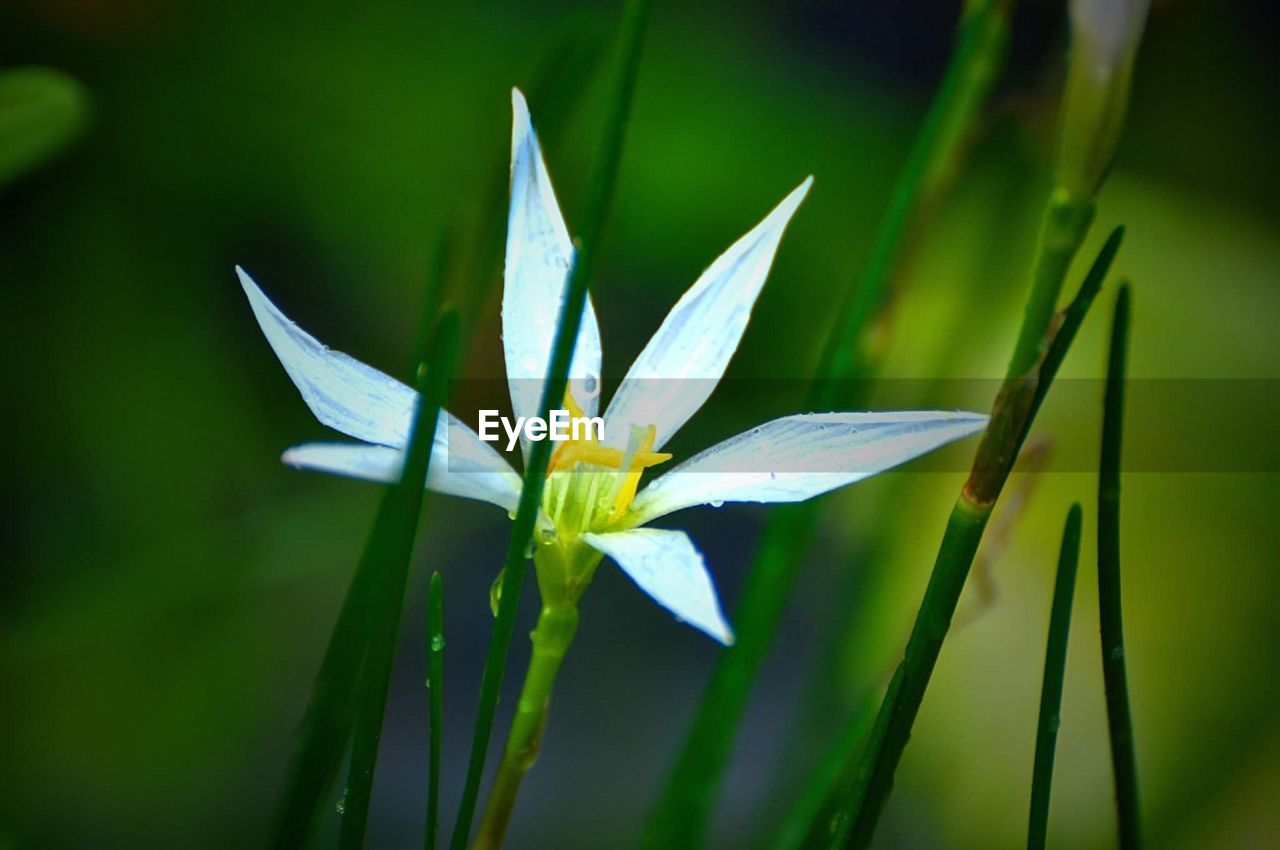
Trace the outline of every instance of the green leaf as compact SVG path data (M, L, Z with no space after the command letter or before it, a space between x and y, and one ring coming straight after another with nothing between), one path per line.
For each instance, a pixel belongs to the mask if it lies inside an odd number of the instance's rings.
M278 811L273 843L278 848L304 847L326 811L335 777L360 714L348 788L341 801L343 845L359 846L362 836L391 664L437 418L457 342L457 315L449 311L439 321L427 361L432 365L419 368L418 385L420 400L414 418L402 481L387 488L328 645L301 728Z
M649 8L648 0L628 0L620 28L605 121L584 208L582 235L576 241L575 259L569 274L540 407L544 419L562 402L567 385L567 375L587 297L588 287L598 256L600 239L615 189L626 126L638 71L640 50ZM452 850L462 850L468 842L499 693L504 674L528 558L528 549L534 528L552 448L551 441L533 441L506 556L499 596L499 605L484 666L469 763L451 843Z
M1120 562L1120 475L1126 366L1130 312L1130 288L1126 284L1120 289L1116 302L1112 328L1104 409L1098 502L1098 568L1100 625L1103 669L1121 850L1134 850L1142 845L1136 763L1128 692L1122 618Z
M1079 555L1082 519L1080 506L1077 502L1070 509L1064 530L1050 615L1033 769L1027 850L1043 850L1045 845L1055 751L1059 721L1072 606Z
M0 187L38 167L61 150L83 130L88 118L88 102L84 89L78 82L60 71L38 67L23 67L0 72Z

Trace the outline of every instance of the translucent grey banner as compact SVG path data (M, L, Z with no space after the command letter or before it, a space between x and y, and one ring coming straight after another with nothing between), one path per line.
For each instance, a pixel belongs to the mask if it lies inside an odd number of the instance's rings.
M850 400L845 410L867 414L854 417L828 417L804 407L813 382L799 379L651 380L633 382L619 393L619 382L604 382L604 402L594 409L591 394L601 383L591 378L573 383L573 401L583 414L602 419L603 435L590 432L597 445L622 451L643 449L644 428L655 423L660 450L673 456L651 472L662 472L726 440L739 440L706 471L719 473L864 472L877 467L879 451L894 450L896 440L924 440L926 428L948 438L950 428L965 431L964 412L988 413L1001 383L995 379L873 379L841 382L822 389L831 397ZM1138 473L1280 473L1280 379L1132 379L1126 382L1123 471ZM1026 444L1028 468L1043 472L1097 472L1104 383L1101 379L1060 379L1055 382ZM458 421L449 436L450 471L475 470L474 452L484 410L487 445L521 469L521 449L510 437L520 422L512 411L506 379L461 379L451 382L446 406ZM913 472L966 472L971 466L980 435L963 436L900 467ZM938 411L942 416L915 419L882 415L894 412ZM540 397L541 381L527 381L529 393ZM573 406L561 403L562 420L573 418ZM768 427L768 422L813 413Z

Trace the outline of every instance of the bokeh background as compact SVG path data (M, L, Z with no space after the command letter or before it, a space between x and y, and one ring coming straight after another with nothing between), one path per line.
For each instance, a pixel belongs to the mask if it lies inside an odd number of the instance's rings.
M324 436L260 336L231 270L243 263L291 316L331 345L404 377L435 243L504 214L510 86L527 88L569 227L575 227L600 116L600 61L618 17L616 3L303 3L28 0L0 3L0 69L33 63L63 70L82 86L87 111L78 138L40 168L0 188L0 330L5 356L0 664L0 847L232 847L263 841L297 721L379 496L374 486L291 471L277 461L286 445ZM618 192L595 290L609 373L619 373L699 271L808 173L818 182L788 233L731 377L794 379L795 398L712 401L673 445L679 455L795 407L843 290L855 274L949 51L959 2L655 3ZM1085 256L1115 222L1130 228L1116 269L1136 282L1131 375L1147 378L1280 378L1280 166L1276 11L1269 2L1157 1L1136 72L1130 123ZM1125 626L1145 810L1153 847L1268 847L1280 833L1278 475L1265 465L1250 473L1142 472L1124 480ZM1098 648L1091 522L1096 476L1061 472L1015 477L978 573L938 667L878 840L883 847L1011 848L1024 840L1036 708L1057 541L1069 501L1086 503L1086 538L1070 650L1050 831L1055 847L1112 847L1114 823ZM888 474L827 500L824 524L745 722L714 828L714 845L737 848L766 840L844 717L885 679L904 643L959 476L946 471ZM920 231L880 336L889 378L999 377L1012 342L1048 173L1066 33L1062 2L1019 2L1010 62L963 174ZM510 847L614 847L633 841L683 735L718 650L605 568L583 602L582 627L560 680L543 755L519 800ZM375 792L371 847L406 847L420 842L426 771L423 596L431 568L446 576L445 813L459 794L507 518L490 506L431 498L414 568ZM447 295L462 307L470 332L464 376L501 376L494 242L476 239ZM1255 439L1274 440L1274 397L1185 417L1175 399L1160 416L1129 423L1128 444L1211 451L1222 421L1256 421ZM765 512L731 507L673 517L700 540L730 609ZM1047 403L1036 435L1096 449L1100 402ZM1063 369L1072 378L1102 375L1110 285ZM535 597L530 584L510 670L522 670Z

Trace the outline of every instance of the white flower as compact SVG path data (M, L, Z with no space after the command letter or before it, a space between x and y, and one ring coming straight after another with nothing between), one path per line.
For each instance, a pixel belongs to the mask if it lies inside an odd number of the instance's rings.
M1070 7L1072 34L1069 66L1062 114L1056 175L1058 183L1075 195L1087 198L1097 191L1114 157L1127 111L1134 62L1147 19L1151 0L1072 0Z
M1144 29L1150 6L1150 0L1071 0L1069 7L1072 29L1072 37L1076 47L1086 51L1091 70L1100 76L1111 77L1136 47Z
M637 492L642 472L671 458L659 450L708 398L739 344L785 227L811 184L808 178L768 216L713 263L678 302L627 373L605 413L606 441L583 440L558 443L543 493L535 563L545 604L574 604L606 554L649 595L680 618L726 644L733 641L701 554L685 532L638 527L687 507L728 502L796 502L850 484L984 428L986 416L959 412L825 413L785 417L761 425L690 458ZM358 440L361 444L313 443L288 449L282 459L290 465L383 482L398 480L416 397L413 389L317 341L282 314L242 268L236 270L269 343L319 422ZM505 359L514 412L519 416L536 415L573 249L555 198L522 95L515 90L510 206L502 315ZM523 480L504 458L455 417L441 411L426 486L435 491L489 502L514 514ZM602 352L596 316L588 299L573 359L566 405L590 416L598 411Z

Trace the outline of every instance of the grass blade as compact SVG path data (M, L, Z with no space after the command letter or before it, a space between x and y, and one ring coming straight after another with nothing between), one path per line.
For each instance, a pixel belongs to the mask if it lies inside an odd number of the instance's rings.
M856 767L858 754L864 744L874 718L869 705L844 726L839 737L806 782L797 801L793 804L770 846L771 850L798 850L803 847L814 846L823 830L828 829L832 818L838 816L842 799L839 789L847 782L851 782L850 765Z
M418 385L421 400L416 411L402 481L387 488L381 502L364 551L351 582L319 672L292 757L274 831L273 846L281 848L305 847L327 808L335 777L353 732L358 710L365 715L362 763L367 759L368 781L372 778L371 742L375 746L382 713L365 712L365 693L377 690L378 673L385 667L389 672L409 562L411 558L438 409L442 398L446 367L456 343L456 315L442 318L431 353L435 367L420 371ZM359 787L366 780L356 774L357 799L344 801L344 832L349 832L348 817L364 817L351 814L350 803L360 810ZM385 700L385 682L380 686ZM376 719L378 730L370 729Z
M444 399L458 337L458 316L449 310L438 321L429 352L418 367L420 397L401 483L387 496L395 522L380 531L387 537L370 541L389 554L385 568L377 571L365 611L364 627L368 635L360 676L360 701L347 784L343 797L343 810L339 846L345 850L358 850L363 844L387 693L393 665L406 584L439 411Z
M858 352L868 323L883 304L912 227L962 155L980 109L1003 62L1008 4L999 0L970 3L961 24L956 51L903 168L863 270L849 290L838 321L827 340L807 406L810 410L832 410L854 402L842 391L856 375ZM772 511L733 615L737 641L722 653L682 749L643 831L642 848L694 847L701 841L756 673L770 648L797 572L818 522L818 505L780 505Z
M1038 368L1006 380L995 402L990 423L977 452L971 474L953 508L900 667L900 686L886 692L869 746L863 757L836 846L868 847L892 786L894 773L904 751L957 604L992 511L1053 378L1078 329L1084 312L1110 267L1123 233L1117 229L1097 256L1076 298L1062 315L1057 332L1050 334L1036 348L1044 352ZM1054 242L1051 250L1075 251L1076 239ZM1061 283L1047 282L1037 270L1033 293L1048 285L1060 288ZM1059 258L1047 264L1065 271L1068 265ZM1038 320L1028 313L1027 321Z
M1064 530L1051 609L1034 757L1027 850L1043 850L1045 845L1052 778L1073 598L1078 564L1082 521L1080 504L1075 503L1070 510Z
M589 282L597 259L601 234L613 198L639 62L640 49L649 7L647 0L629 0L624 13L610 88L607 115L586 199L581 237L576 242L575 260L570 270L540 407L544 419L562 402L567 385L567 376L587 296ZM532 536L552 447L551 441L532 441L521 494L505 560L499 606L482 675L481 689L466 779L451 842L452 850L463 850L469 839L483 770L527 563L527 548Z
M1128 691L1122 622L1119 525L1120 469L1128 335L1130 316L1130 288L1126 285L1119 290L1113 321L1105 396L1098 504L1098 566L1100 622L1103 668L1121 850L1133 850L1142 846L1136 765Z
M424 840L424 850L434 850L437 844L439 812L439 785L443 723L443 652L444 648L442 576L436 571L431 578L428 592L427 613L427 660L428 664L426 684L429 697L429 756L427 813Z

